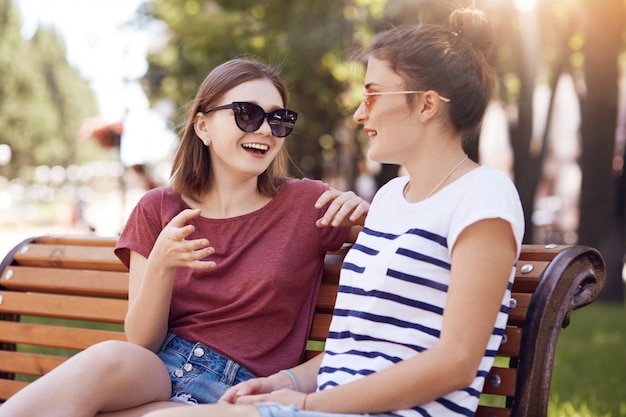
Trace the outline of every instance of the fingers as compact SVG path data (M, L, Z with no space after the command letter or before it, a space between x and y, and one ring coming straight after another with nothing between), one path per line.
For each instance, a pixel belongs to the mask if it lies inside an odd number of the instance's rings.
M199 239L190 241L184 240L177 240L165 238L163 239L158 238L156 243L149 257L149 259L160 264L164 267L186 267L194 269L207 269L215 267L216 263L211 260L206 260L216 252L213 247L209 246L209 241L205 239Z
M239 388L235 386L227 390L220 398L217 403L220 404L235 404L237 400L237 398L242 394L239 394Z
M226 391L218 401L218 403L223 403L234 404L238 402L241 397L245 396L249 396L263 392L263 381L268 378L256 378L246 381L242 382L232 387Z
M209 241L206 239L195 239L197 240L185 241L185 240L181 242L180 252L184 262L186 263L185 266L195 269L206 269L215 266L215 261L205 261L205 259L215 253L215 249L209 245Z
M270 392L270 393L255 395L248 395L239 397L236 402L238 404L251 404L262 402L275 402L283 405L302 404L306 394L296 391L285 389Z
M256 395L243 395L237 398L236 400L236 404L244 404L251 405L256 403L267 402L270 400L271 396L270 394L260 394Z
M186 238L195 231L195 226L186 223L199 216L202 211L198 209L186 209L177 214L166 226L161 232L155 243L151 257L168 266L173 267L183 266L195 269L207 269L215 266L215 262L211 261L204 260L215 253L215 249L211 247L208 239L203 238L187 240Z
M183 227L192 219L200 216L202 210L198 209L185 209L175 216L168 224L168 226L179 227Z
M177 240L182 240L191 234L195 230L194 226L187 224L190 220L199 216L202 210L198 209L185 209L172 218L168 224L166 225L166 229L170 229L172 235L170 238Z
M336 198L342 193L339 191L329 186L328 185L328 189L322 193L318 199L315 204L315 208L319 208L318 209L322 207L327 203Z
M334 226L349 226L357 224L362 225L365 217L369 209L369 204L364 200L351 191L343 192L331 188L322 194L316 202L315 207L320 208L329 202L331 203L323 216L316 223L317 227Z

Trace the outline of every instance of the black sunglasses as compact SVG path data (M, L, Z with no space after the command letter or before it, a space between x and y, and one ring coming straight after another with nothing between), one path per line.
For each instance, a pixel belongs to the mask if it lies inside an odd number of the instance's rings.
M297 112L287 109L276 109L267 114L263 108L256 104L247 102L234 102L232 103L212 108L202 112L205 114L219 110L233 109L234 113L234 118L238 128L245 132L253 132L259 129L266 118L271 129L272 135L276 137L286 137L291 133L295 125L297 118Z

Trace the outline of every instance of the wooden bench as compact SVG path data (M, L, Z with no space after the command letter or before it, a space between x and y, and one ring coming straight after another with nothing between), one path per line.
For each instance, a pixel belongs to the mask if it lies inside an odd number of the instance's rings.
M0 266L0 402L4 401L36 377L46 374L72 353L107 339L125 340L122 325L127 307L127 289L128 271L112 253L116 239L90 236L43 236L26 240L10 251ZM524 245L517 267L512 306L505 338L483 390L483 397L489 397L476 414L480 417L537 417L546 416L555 348L560 329L568 325L572 311L592 302L596 298L604 284L605 266L601 254L593 248L581 246ZM326 336L335 299L340 267L346 248L326 255L324 278L318 299L316 315L311 331L308 356L316 354L315 349L320 349Z

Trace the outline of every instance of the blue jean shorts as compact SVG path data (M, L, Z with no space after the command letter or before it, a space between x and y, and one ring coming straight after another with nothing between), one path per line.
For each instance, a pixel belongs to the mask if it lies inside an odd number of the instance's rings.
M189 342L173 333L169 332L162 346L157 354L163 362L168 370L172 383L172 394L170 401L178 402L190 405L205 403L216 403L228 388L238 383L256 377L253 373L234 361L214 351L205 345L200 343Z

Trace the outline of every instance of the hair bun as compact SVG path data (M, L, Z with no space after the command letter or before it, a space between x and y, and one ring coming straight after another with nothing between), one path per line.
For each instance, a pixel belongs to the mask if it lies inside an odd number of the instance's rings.
M492 28L485 15L482 11L471 8L462 8L452 12L449 19L449 23L451 31L451 35L457 37L465 39L471 46L479 51L486 56L490 53L494 43L493 32Z

